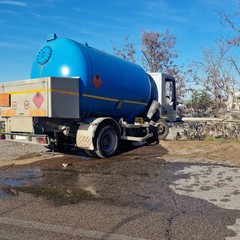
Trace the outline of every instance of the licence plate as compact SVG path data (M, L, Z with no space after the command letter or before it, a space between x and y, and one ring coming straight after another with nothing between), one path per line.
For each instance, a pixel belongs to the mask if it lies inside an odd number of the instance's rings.
M16 135L15 139L18 140L27 140L27 136L24 136Z

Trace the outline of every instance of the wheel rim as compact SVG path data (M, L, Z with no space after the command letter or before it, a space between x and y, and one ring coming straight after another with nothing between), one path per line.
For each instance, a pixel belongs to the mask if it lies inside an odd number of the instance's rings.
M164 133L165 131L165 126L163 124L159 123L158 124L158 135L160 135Z
M110 155L115 152L116 148L117 148L118 138L116 133L112 128L108 128L110 129L105 130L102 134L100 142L100 146L101 152L105 155Z

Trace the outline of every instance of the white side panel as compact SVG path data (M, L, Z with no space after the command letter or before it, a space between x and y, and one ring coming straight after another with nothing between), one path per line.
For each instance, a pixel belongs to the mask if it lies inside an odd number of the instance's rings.
M24 80L12 82L2 83L0 86L0 93L10 93L10 107L1 107L1 117L15 117L20 116L24 117L29 116L48 116L48 108L47 110L48 103L47 98L48 100L48 87L49 77L45 78Z
M23 80L13 82L3 83L0 86L0 93L10 93L10 105L7 107L1 107L1 111L0 116L3 117L43 117L66 118L79 118L80 114L79 91L79 78L64 78L47 77L35 79Z
M163 102L163 88L164 90L163 84L162 73L154 73L148 72L148 74L152 77L156 84L158 92L158 101L162 106Z

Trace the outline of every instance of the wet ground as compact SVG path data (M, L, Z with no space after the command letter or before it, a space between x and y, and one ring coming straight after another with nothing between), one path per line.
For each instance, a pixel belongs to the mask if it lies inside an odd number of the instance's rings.
M195 161L177 160L177 156L166 144L157 146L147 146L126 149L118 156L106 160L89 158L82 153L68 154L30 163L26 165L6 165L1 168L0 177L0 239L161 239L190 239L218 239L236 240L240 238L240 169L238 165L219 164L214 161Z

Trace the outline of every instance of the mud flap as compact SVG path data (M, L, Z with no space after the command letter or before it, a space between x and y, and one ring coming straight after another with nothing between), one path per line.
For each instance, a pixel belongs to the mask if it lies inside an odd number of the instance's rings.
M103 117L101 118L90 118L85 120L84 122L80 123L76 136L76 144L79 148L87 150L93 150L95 149L94 142L93 142L95 134L99 125L100 124L104 121L109 120L107 121L115 122L116 126L118 126L118 125L114 119L107 117Z
M76 137L76 143L77 147L82 148L80 149L94 150L94 146L93 141L94 135L97 128L97 124L87 123L81 123L78 129Z

